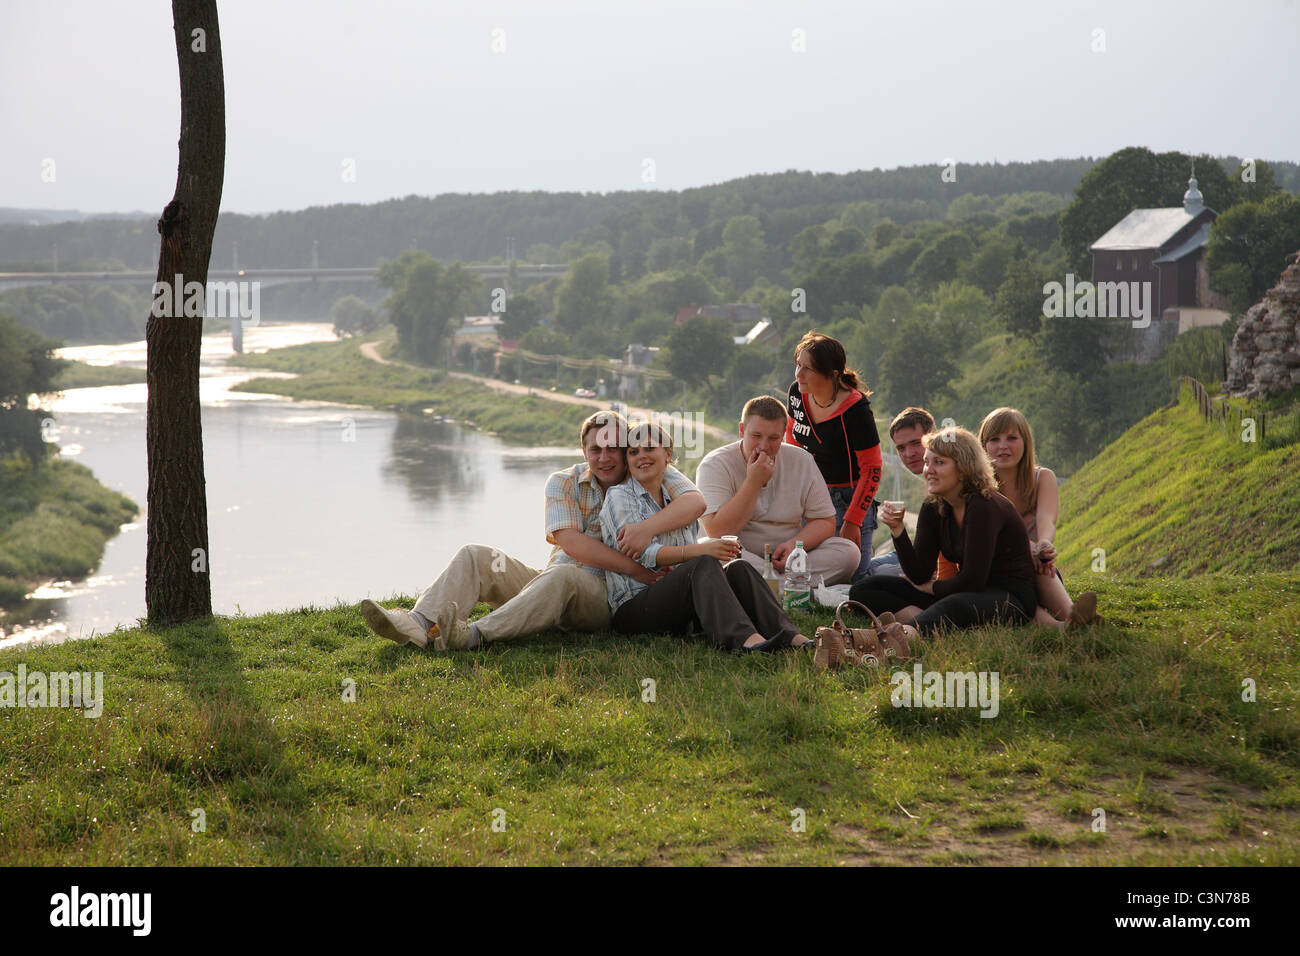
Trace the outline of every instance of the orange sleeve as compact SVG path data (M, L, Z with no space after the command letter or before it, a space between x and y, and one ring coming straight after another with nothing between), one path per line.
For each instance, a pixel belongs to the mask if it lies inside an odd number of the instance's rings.
M954 577L959 571L959 566L950 561L940 552L937 558L937 569L936 580L945 580Z
M881 447L878 443L864 450L860 449L854 452L859 468L860 477L853 496L845 514L844 523L861 527L865 519L868 509L876 494L881 480L883 463Z

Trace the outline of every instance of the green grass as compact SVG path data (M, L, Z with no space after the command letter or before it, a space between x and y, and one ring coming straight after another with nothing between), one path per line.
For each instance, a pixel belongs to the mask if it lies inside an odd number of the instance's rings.
M1276 865L1300 864L1299 573L1293 447L1238 447L1182 405L1144 420L1063 486L1062 560L1073 590L1096 589L1107 624L1084 632L989 628L942 636L923 652L925 670L999 673L999 716L984 720L976 710L894 708L888 676L864 669L824 674L802 655L738 657L670 637L548 633L470 653L441 654L393 645L372 635L352 605L215 620L167 629L132 628L94 640L0 652L0 671L102 671L106 700L99 720L70 709L0 708L0 864L838 864L842 863ZM303 375L250 389L387 407L427 407L488 429L496 416L528 424L515 440L568 445L586 409L504 399L479 386L368 361L352 341L283 350L247 360ZM1106 571L1091 570L1093 546L1106 548ZM796 618L807 633L831 616Z
M1300 509L1297 505L1297 476L1300 472L1300 444L1269 448L1260 442L1244 442L1233 412L1228 431L1204 424L1186 388L1179 405L1156 412L1138 423L1061 486L1061 521L1056 540L1068 586L1081 588L1104 575L1195 574L1216 570L1244 573L1293 569L1300 565ZM1105 574L1094 571L1095 548L1104 550Z
M213 620L165 630L128 629L99 639L0 653L0 670L103 671L106 702L99 720L68 709L0 709L0 864L651 864L907 862L979 863L1294 864L1300 862L1300 722L1296 715L1300 573L1100 584L1108 626L1070 635L1035 629L983 629L942 637L923 656L925 669L1000 672L1000 713L893 708L887 677L873 671L819 672L804 655L738 657L669 637L547 634L474 652L444 654L393 645L368 632L355 606ZM1258 702L1240 699L1245 677L1256 681ZM1106 832L1092 832L1095 808L1106 810ZM646 678L656 681L654 702L642 700ZM195 810L203 810L207 830L194 832ZM355 682L356 702L343 700L347 682Z
M55 377L52 384L54 390L61 391L78 388L144 383L146 379L146 370L137 368L112 366L95 366L80 362L68 361L68 363Z
M1026 377L1032 375L1041 365L1029 340L1002 333L985 338L973 346L961 359L960 377L951 382L949 391L958 396L976 394L982 396L1011 394L1019 390ZM990 399L984 397L974 405L970 413L957 421L965 427L977 432L981 416L996 405L988 405Z
M1059 477L1071 476L1133 425L1168 402L1180 375L1191 375L1209 383L1218 368L1227 329L1203 328L1179 336L1158 360L1144 364L1118 362L1095 372L1085 389L1047 368L1034 340L1002 333L990 336L975 344L958 361L958 373L932 402L931 411L938 417L952 417L957 423L976 433L984 416L995 407L1012 406L1024 412L1034 429L1038 459L1052 467Z
M83 577L97 567L107 541L138 514L138 507L128 498L99 484L88 467L62 459L51 459L35 470L23 459L12 456L0 463L0 605L19 616L24 595L41 582ZM7 623L4 614L0 612L0 627Z

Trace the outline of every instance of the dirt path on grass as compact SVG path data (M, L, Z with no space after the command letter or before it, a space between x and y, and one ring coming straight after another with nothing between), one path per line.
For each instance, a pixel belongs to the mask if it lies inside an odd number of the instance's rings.
M363 356L380 364L389 365L394 365L401 364L386 359L380 356L378 352L378 343L374 342L368 342L360 344L360 350Z
M1134 806L1133 781L1110 776L1099 778L1083 802L1071 808L1072 791L1061 784L1035 784L1028 779L975 809L969 797L899 805L891 821L872 827L851 824L833 826L830 833L846 847L837 862L842 865L922 865L1029 866L1052 865L1185 865L1189 859L1199 863L1268 863L1300 814L1295 808L1272 806L1264 790L1232 782L1195 767L1168 768L1169 776L1143 778L1142 806ZM723 865L760 865L769 861L771 847L760 846L744 851L729 851L718 861ZM1099 826L1094 804L1106 811Z
M504 395L525 395L564 404L579 405L597 409L608 409L611 403L605 400L584 398L559 392L506 382L499 380L457 371L448 371L449 377L471 381ZM662 418L665 413L647 408L628 405L624 414L631 420L651 420L656 416ZM367 358L384 365L403 365L407 364L384 359L378 352L378 343L368 342L360 344L360 351ZM695 426L703 433L727 441L736 440L739 435L702 422L696 422Z

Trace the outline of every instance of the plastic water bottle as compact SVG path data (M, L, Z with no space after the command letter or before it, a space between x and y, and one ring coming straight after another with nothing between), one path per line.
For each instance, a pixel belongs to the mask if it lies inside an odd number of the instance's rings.
M784 606L787 611L798 610L806 611L811 609L811 578L807 566L807 555L802 546L802 541L797 540L795 549L791 551L786 560L784 599Z

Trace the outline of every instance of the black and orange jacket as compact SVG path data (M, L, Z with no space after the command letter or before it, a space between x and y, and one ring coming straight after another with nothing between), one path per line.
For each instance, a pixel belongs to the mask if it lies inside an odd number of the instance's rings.
M811 399L799 390L796 382L790 386L787 404L788 414L786 442L800 446L812 454L828 487L854 487L854 493L844 518L845 523L861 527L880 483L882 466L882 452L875 422L868 399L859 391L853 389L828 418L814 425L805 407Z

